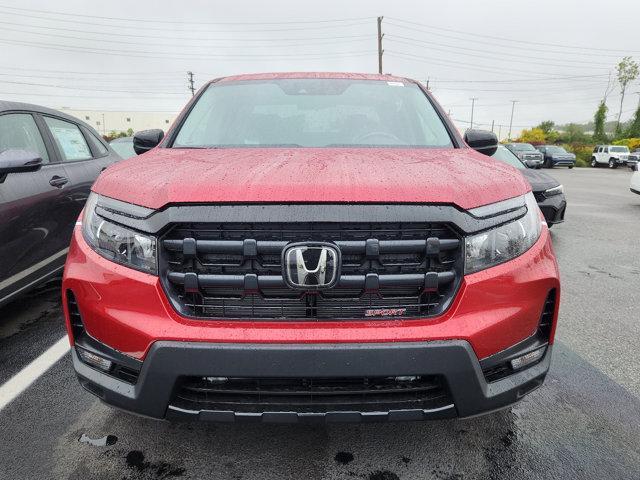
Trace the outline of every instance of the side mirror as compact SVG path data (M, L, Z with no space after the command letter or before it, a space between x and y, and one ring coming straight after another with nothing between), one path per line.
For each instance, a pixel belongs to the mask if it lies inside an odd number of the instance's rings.
M30 172L37 171L42 166L43 161L40 155L31 151L20 149L8 149L0 152L0 175L5 175L9 173Z
M481 130L467 130L464 135L464 141L473 149L485 155L490 156L496 152L498 145L498 141L497 137L493 132Z
M146 130L135 133L133 139L133 147L135 152L139 155L148 151L152 149L158 145L162 140L164 136L164 131L160 129L153 129L149 130Z

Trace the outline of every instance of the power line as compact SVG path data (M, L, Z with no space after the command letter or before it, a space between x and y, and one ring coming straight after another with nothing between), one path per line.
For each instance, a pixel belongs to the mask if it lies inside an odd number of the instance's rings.
M156 20L145 18L143 22L150 23L173 24L196 25L273 25L304 24L331 23L343 22L364 21L370 19L367 17L361 17L357 18L326 19L320 20L296 20L272 22L257 21L255 22L200 22L172 20ZM128 22L135 22L139 24L140 20L136 18L118 17L111 17L63 12L58 11L33 9L16 7L4 5L0 5L0 8L12 10L49 14L71 17L75 17Z
M143 46L151 46L169 48L227 48L236 49L240 48L244 49L249 48L267 48L271 46L267 45L234 45L190 44L164 43L142 44L136 41L116 40L110 38L107 42L117 44ZM99 38L92 38L44 32L25 32L24 30L4 27L2 31L10 31L35 35L67 39L85 42L103 42L106 40ZM343 40L327 39L327 41L313 43L314 46L333 45L342 45L346 43L352 43L368 41L371 35L361 35L362 38L347 40ZM306 41L304 38L296 41L286 40L293 43L279 44L278 47L306 47L306 45L300 41ZM113 37L113 34L108 34L104 34ZM0 22L1 24L6 22Z
M460 34L481 38L486 38L503 41L523 44L545 46L592 51L592 50L609 52L634 53L640 53L638 50L596 48L594 47L579 46L529 41L512 39L504 37L494 36L483 34L479 34L467 32L414 22L392 17L388 17L392 20L406 24L419 26L424 28Z
M533 56L529 55L524 55L520 53L514 58L514 54L499 52L493 52L483 55L477 55L470 53L466 53L467 51L474 52L486 52L486 50L482 50L432 42L394 35L389 35L389 38L393 41L400 44L415 46L422 46L418 44L426 44L462 50L465 52L453 52L444 48L437 48L431 47L432 50L442 51L459 55L469 56L481 58L489 58L496 59L495 56L499 55L504 57L508 57L509 62L525 63L530 64L538 64L548 66L555 66L564 67L567 65L550 63L549 60L560 60L564 62L579 64L581 68L588 68L581 65L601 65L611 67L611 63L595 62L588 60L554 59L555 58ZM543 60L543 62L536 62L530 60ZM399 38L402 40L397 40Z
M351 52L346 52L298 53L292 54L288 53L263 55L259 54L193 54L187 53L173 54L169 54L158 51L127 51L94 47L85 48L85 47L28 41L19 41L4 39L0 39L0 44L29 46L53 50L97 54L109 54L139 58L176 59L183 60L204 59L219 59L223 58L227 61L240 61L248 59L257 60L269 60L291 58L295 58L299 60L311 60L345 58L367 55L373 53L366 50Z
M31 18L49 21L88 25L95 29L96 26L120 29L132 29L139 30L139 21L137 20L138 24L134 25L101 24L94 21L85 21L73 19L55 18L24 13L16 13L9 11L0 11L0 14ZM350 23L327 25L308 25L296 27L261 29L243 29L242 33L258 33L281 32L297 31L322 30L337 28L345 28L365 25L368 21L363 21ZM145 30L167 32L167 27L154 27L145 25ZM202 33L207 32L211 33L210 29L204 30L196 30L190 28L186 30L176 30L181 32ZM223 30L215 33L229 33L229 30Z
M362 34L360 35L346 35L338 36L334 35L315 37L299 37L277 38L229 38L231 37L224 38L186 37L182 37L171 35L171 40L213 41L253 42L268 43L287 41L293 42L298 41L335 40L341 40L361 38L371 38L371 34ZM0 24L22 27L68 32L90 34L109 36L113 36L113 32L102 32L94 30L80 30L76 29L18 23L12 22L0 21ZM124 33L120 33L116 34L120 37L159 39L167 39L167 35L147 35ZM36 32L29 32L25 31L24 33L38 33Z

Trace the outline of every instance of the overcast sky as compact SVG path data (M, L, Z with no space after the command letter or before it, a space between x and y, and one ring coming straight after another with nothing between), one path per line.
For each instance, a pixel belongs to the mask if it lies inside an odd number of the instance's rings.
M368 1L326 0L315 2L274 0L266 1L216 1L180 0L88 2L84 0L36 0L16 2L0 0L0 98L41 104L56 108L162 111L178 112L189 97L185 72L193 70L197 86L214 77L238 73L269 71L377 71L376 16L384 15L384 71L429 82L434 94L463 129L470 118L472 97L477 97L473 122L489 128L492 121L508 126L512 100L517 100L514 118L515 131L549 118L559 123L590 120L607 84L608 76L622 56L630 55L640 60L639 24L640 0L596 2L572 0L502 1L457 0L453 1ZM640 83L636 82L629 90L623 109L623 119L631 116L638 102ZM609 98L609 119L618 113L620 95L617 86Z

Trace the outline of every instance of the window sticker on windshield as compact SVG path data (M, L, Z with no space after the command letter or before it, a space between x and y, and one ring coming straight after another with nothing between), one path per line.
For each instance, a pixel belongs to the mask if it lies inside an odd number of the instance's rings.
M388 81L387 84L391 86L399 86L403 87L404 85L404 83L403 82L393 81Z

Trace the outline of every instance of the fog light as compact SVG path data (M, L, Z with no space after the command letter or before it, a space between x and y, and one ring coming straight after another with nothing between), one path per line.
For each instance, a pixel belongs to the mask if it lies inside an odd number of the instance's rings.
M546 350L546 346L538 349L525 354L510 361L511 366L514 370L518 370L539 360L542 358Z
M111 361L104 358L98 355L78 347L76 347L76 351L83 362L100 370L107 372L110 370L113 364Z

